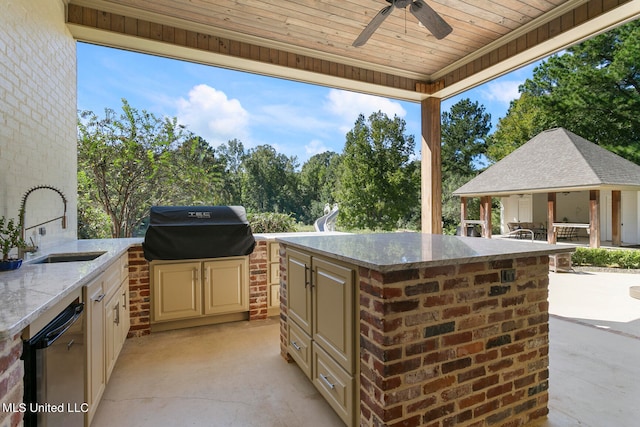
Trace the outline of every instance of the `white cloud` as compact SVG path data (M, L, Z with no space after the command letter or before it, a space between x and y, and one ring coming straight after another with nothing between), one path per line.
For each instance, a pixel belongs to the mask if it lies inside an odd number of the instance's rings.
M335 89L331 89L328 94L325 104L325 109L334 115L341 118L341 123L340 127L342 131L347 132L352 128L359 114L363 114L366 118L373 112L381 111L386 114L391 118L395 115L402 118L406 116L406 110L397 102L388 99L375 96L340 90Z
M260 114L252 118L258 123L269 126L281 126L293 131L297 131L302 130L306 131L315 130L320 131L327 126L327 122L323 120L314 112L297 105L277 104L263 106L260 110Z
M242 140L248 137L249 114L237 99L229 99L225 93L209 86L204 84L194 86L189 92L188 99L180 98L177 102L177 116L180 123L187 126L189 130L202 137L215 146L225 143L230 139L237 138Z
M305 145L305 150L307 155L310 157L314 155L322 153L330 150L322 141L318 140L312 140L311 142Z
M481 90L483 97L491 101L495 101L508 104L513 100L519 98L520 94L518 91L518 87L522 84L522 81L516 80L506 80L502 81L496 81L487 83Z

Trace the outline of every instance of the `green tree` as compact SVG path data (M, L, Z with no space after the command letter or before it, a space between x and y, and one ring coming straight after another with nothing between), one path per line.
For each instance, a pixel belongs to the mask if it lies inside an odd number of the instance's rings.
M242 165L247 154L241 141L234 139L216 148L216 152L221 162L223 170L222 177L223 182L220 195L222 200L221 204L232 205L241 205L243 200L242 195Z
M248 151L242 162L242 202L247 209L259 212L299 213L299 192L298 177L295 171L297 164L295 157L289 157L278 153L271 145L262 145Z
M478 102L472 102L468 99L463 99L452 106L450 111L442 113L442 173L443 177L442 198L443 231L449 234L453 234L460 223L460 199L451 193L477 175L480 169L479 162L486 153L488 135L491 117ZM473 215L473 202L470 206L470 214Z
M493 162L497 162L525 143L544 129L536 117L540 109L533 103L531 95L524 93L517 99L512 101L505 117L500 119L495 130L487 139L487 150L486 155L489 160Z
M109 217L111 222L111 237L132 237L134 231L148 214L150 205L165 203L170 187L166 180L174 178L168 172L167 164L171 156L170 150L185 140L185 132L177 123L177 119L160 119L145 111L138 111L123 100L122 112L119 116L112 109L105 109L105 115L102 119L90 111L80 111L78 125L78 167L82 175L79 179L88 181L85 188L79 188L85 193L79 194L79 202L86 200L86 196L91 197Z
M98 201L97 192L97 188L84 170L78 170L78 201L77 205L78 211L78 238L82 239L109 238L112 236L112 226L110 217L105 213Z
M522 112L531 123L526 125L530 133L526 138L522 137L527 129L517 129L517 118L501 120L499 128L504 128L502 133L496 133L491 142L497 148L489 150L493 159L502 158L509 148L518 146L542 130L561 126L630 160L640 164L640 67L640 21L633 21L567 49L564 53L552 56L535 69L532 79L528 79L520 88L522 95L520 100L516 102L517 110L513 105L508 114Z
M340 188L337 194L340 205L340 222L348 227L390 230L397 227L398 221L406 215L415 204L419 204L419 184L414 180L416 163L411 161L415 145L413 136L405 134L405 121L396 116L392 120L381 111L370 115L367 120L362 113L356 121L353 129L347 133L343 156Z
M450 111L442 113L442 146L441 150L442 158L442 175L452 174L464 176L473 175L477 170L476 164L486 152L486 139L491 127L491 115L485 112L485 107L468 99L463 99L452 106Z
M334 152L327 151L313 156L304 163L299 173L303 213L300 219L306 223L311 223L324 214L324 207L327 203L331 205L335 202L335 198L333 194L337 186L341 156Z
M177 179L165 179L165 185L172 185L171 192L167 194L167 198L171 200L171 204L182 205L211 205L222 204L224 200L221 194L223 186L222 174L223 166L222 161L216 158L214 149L201 137L191 135L172 151L170 160L167 164L171 175Z

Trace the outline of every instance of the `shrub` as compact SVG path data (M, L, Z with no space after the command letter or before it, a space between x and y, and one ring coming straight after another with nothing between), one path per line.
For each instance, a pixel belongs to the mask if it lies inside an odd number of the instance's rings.
M618 267L628 269L635 269L640 268L640 251L634 250L611 250L599 248L584 248L578 247L572 256L572 264L576 266Z
M296 220L288 214L278 213L248 213L247 218L251 226L253 233L267 233L290 232L296 231Z

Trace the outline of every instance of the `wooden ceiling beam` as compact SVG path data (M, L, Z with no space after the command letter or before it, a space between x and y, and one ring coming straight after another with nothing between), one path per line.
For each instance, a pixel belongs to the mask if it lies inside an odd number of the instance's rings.
M416 89L420 81L402 76L314 57L261 46L217 36L121 15L74 4L69 4L68 9L67 23L70 24L134 37L237 58L252 61L299 70L362 83L386 87L390 89L417 93L409 99L416 101L421 98ZM428 94L428 84L423 84L421 93Z

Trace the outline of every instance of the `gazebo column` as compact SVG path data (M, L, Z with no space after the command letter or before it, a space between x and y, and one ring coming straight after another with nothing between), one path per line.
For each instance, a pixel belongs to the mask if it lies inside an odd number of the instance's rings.
M556 193L548 193L548 202L547 206L548 216L547 223L548 221L547 234L547 239L549 244L556 244L556 235L554 231L553 224L556 220L555 221L556 213Z
M612 246L621 246L622 242L621 237L621 191L617 190L613 190L612 193Z
M421 218L422 233L442 234L442 186L441 163L441 119L440 114L441 102L440 98L428 97L421 102L422 139L421 150Z
M491 232L492 225L491 222L491 196L482 196L480 200L480 219L482 222L482 237L487 238L491 238L492 233Z
M590 190L590 217L589 240L591 248L599 248L600 246L600 190Z
M467 208L467 198L465 197L461 197L461 203L460 207L461 217L461 234L462 236L466 236L466 230Z

